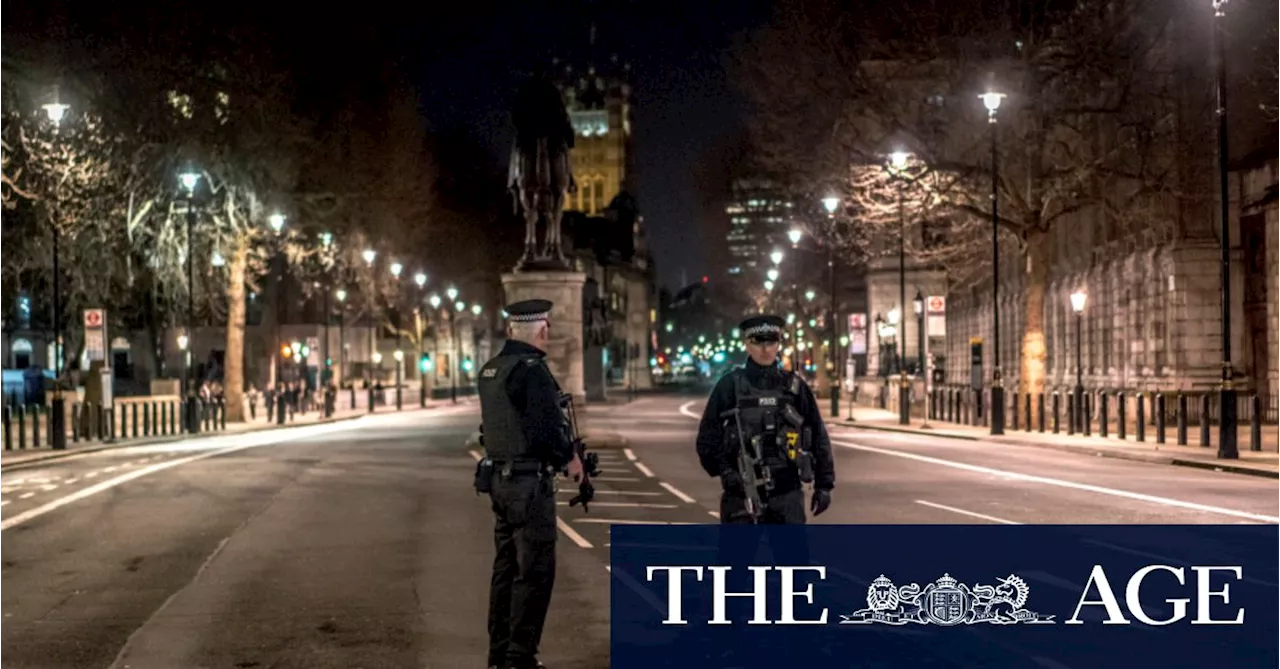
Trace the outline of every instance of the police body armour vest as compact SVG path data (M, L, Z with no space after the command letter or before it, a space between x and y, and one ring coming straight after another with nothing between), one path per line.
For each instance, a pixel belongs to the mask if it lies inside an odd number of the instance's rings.
M524 435L522 427L523 421L521 411L512 402L507 392L507 382L513 371L521 365L538 365L543 364L535 357L508 355L495 357L481 369L478 382L478 394L481 402L482 420L484 428L484 442L488 457L495 461L508 461L532 457L532 450Z
M783 412L786 405L795 405L798 392L799 379L790 373L785 375L783 384L776 389L768 390L755 387L746 378L745 371L739 370L735 376L735 384L736 405L740 412L744 442L748 442L753 435L776 435L778 431L789 427L783 417ZM763 456L770 458L785 457L775 440L766 439L766 447Z

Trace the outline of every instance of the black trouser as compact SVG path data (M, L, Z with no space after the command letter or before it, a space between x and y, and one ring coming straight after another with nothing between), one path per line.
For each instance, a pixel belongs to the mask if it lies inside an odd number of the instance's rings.
M555 579L556 507L554 479L548 474L518 473L508 478L499 474L495 475L490 496L495 517L494 539L496 551L492 574L488 626L490 637L488 666L532 666L538 650Z
M762 498L764 508L758 521L759 524L805 524L807 520L803 489L794 489L780 493L774 493ZM741 494L723 492L720 505L720 518L722 524L751 524L751 519L745 510L745 499Z

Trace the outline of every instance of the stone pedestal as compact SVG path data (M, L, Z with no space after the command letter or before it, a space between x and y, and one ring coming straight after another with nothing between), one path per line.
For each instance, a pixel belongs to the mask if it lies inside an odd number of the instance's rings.
M563 271L532 271L504 274L502 278L506 304L529 299L546 299L554 304L550 318L551 324L546 352L548 365L563 391L572 395L576 405L583 406L586 402L584 382L583 289L586 277L583 273Z

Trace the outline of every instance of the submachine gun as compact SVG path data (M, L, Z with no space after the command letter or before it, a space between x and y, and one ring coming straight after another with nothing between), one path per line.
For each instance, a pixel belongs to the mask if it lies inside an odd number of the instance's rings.
M742 426L740 409L735 408L721 414L721 420L733 419L734 425L733 431L738 442L736 468L742 480L745 491L745 511L753 524L758 522L764 511L759 489L763 485L767 491L773 488L772 474L769 468L763 465L762 448L763 440L758 434L749 440L744 439L744 431Z
M600 475L600 471L598 467L598 457L596 453L586 451L585 442L581 439L576 418L576 413L572 395L567 393L561 393L559 397L559 405L566 418L566 428L575 453L583 466L583 477L579 484L579 494L569 500L570 507L582 504L584 511L589 513L589 504L594 498L595 490L590 478ZM568 475L567 464L562 473Z

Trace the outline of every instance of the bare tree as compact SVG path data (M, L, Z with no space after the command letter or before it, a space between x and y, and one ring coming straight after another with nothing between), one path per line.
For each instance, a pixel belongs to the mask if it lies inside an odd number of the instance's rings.
M956 286L990 280L991 132L1000 132L998 181L1002 254L1015 250L1026 255L1026 262L1007 263L1004 268L1025 268L1021 382L1025 391L1040 392L1044 375L1044 292L1055 230L1068 221L1088 241L1091 228L1110 238L1122 230L1154 228L1158 235L1168 233L1167 199L1180 196L1171 149L1178 142L1171 104L1175 50L1168 29L1178 8L1143 0L1079 0L1018 7L1016 11L965 0L944 4L915 0L865 12L841 12L830 2L798 2L740 48L739 78L757 106L756 132L774 166L808 184L840 182L854 207L845 210L855 231L844 235L846 252L872 254L892 246L902 227L893 210L899 184L878 174L892 151L905 151L926 168L908 182L918 198L907 208L917 229L911 236L913 255L943 263ZM990 88L1007 95L992 126L977 97Z

